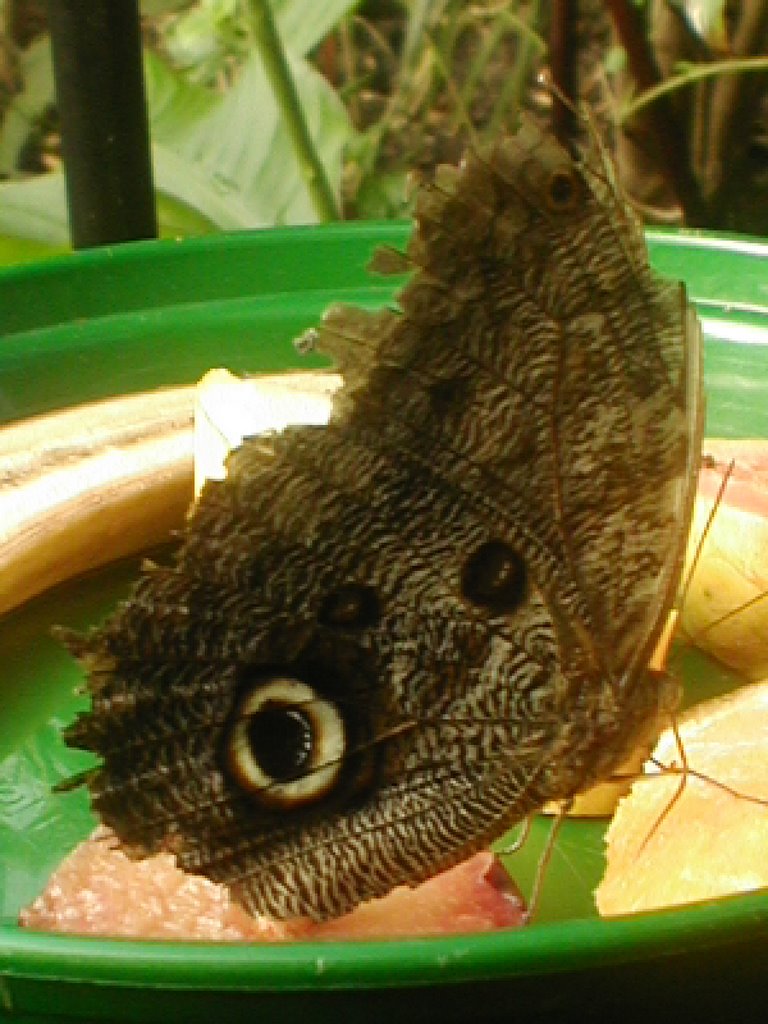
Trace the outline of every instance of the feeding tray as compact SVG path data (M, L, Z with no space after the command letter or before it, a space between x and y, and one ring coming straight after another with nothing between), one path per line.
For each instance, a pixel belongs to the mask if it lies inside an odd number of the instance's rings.
M768 927L768 891L731 897L684 908L607 920L597 920L590 895L602 871L602 821L567 820L554 851L536 924L508 932L414 940L255 945L121 941L35 933L16 926L17 911L35 896L64 855L94 827L85 792L52 795L50 786L72 773L82 755L65 747L59 733L83 702L74 692L80 670L49 635L53 623L82 628L105 617L138 572L135 559L106 565L82 579L66 581L5 615L0 622L0 1019L31 1021L238 1021L247 1013L262 1024L272 1021L377 1021L560 1020L585 1013L682 1020L735 1012L735 999L747 1004L763 995ZM376 244L404 245L409 229L403 225L346 224L320 228L275 230L176 242L147 242L91 251L0 273L0 418L9 423L78 405L157 389L190 386L213 365L241 374L319 368L323 361L298 355L291 341L336 300L374 308L392 299L393 284L364 270ZM662 273L684 280L704 322L708 435L768 438L768 246L745 239L654 233L649 236L650 260ZM694 652L675 661L687 680L689 701L733 685L727 674ZM547 827L539 821L529 844L506 863L524 889L530 884ZM125 550L104 550L102 562Z

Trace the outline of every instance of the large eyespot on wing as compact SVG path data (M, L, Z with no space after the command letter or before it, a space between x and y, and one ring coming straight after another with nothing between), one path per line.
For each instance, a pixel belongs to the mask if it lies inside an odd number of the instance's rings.
M289 676L276 675L256 682L241 701L226 740L226 760L232 776L238 785L262 807L289 810L319 801L332 790L341 773L347 744L347 735L343 718L334 703L320 695L308 684Z

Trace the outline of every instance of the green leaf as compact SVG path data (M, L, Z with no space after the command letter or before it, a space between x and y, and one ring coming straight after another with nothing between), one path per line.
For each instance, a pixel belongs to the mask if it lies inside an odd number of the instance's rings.
M171 149L159 143L152 146L155 187L162 202L158 202L158 216L162 235L203 234L217 230L236 230L256 226L251 212L236 192L206 173L204 168L190 163ZM163 209L168 216L163 218Z
M198 163L194 164L159 142L152 146L153 164L160 236L165 237L181 237L203 235L219 230L239 230L273 223L258 217L254 204L246 205L239 191ZM5 241L6 259L12 259L15 245L22 254L28 250L32 254L66 250L69 246L69 231L65 184L63 172L53 172L25 180L0 183L0 239Z
M159 191L155 194L159 236L163 238L172 238L177 239L191 237L198 237L216 232L219 228L195 208L174 197Z
M152 138L168 146L180 150L188 148L192 139L196 139L202 145L207 129L207 120L222 102L221 95L189 81L184 75L172 69L161 57L150 51L144 51L144 77Z
M69 243L69 237L64 175L60 172L53 172L22 181L11 181L0 184L0 235L50 245L66 247Z
M10 265L40 260L69 251L69 247L52 245L31 241L24 239L4 237L0 235L0 265Z
M163 32L163 46L170 56L174 66L187 69L197 78L214 81L219 73L224 70L228 52L238 52L245 40L246 34L243 15L238 13L244 0L202 0L188 11L174 20Z
M22 91L15 96L9 105L3 120L0 135L0 173L11 176L16 172L20 150L28 138L34 121L54 100L53 70L49 37L45 36L37 40L21 53L19 60L19 69L24 86Z
M0 183L0 262L37 258L53 252L66 251L69 247L69 228L64 179L61 171L19 182ZM159 230L161 237L182 237L206 234L228 227L242 228L245 215L240 205L221 196L214 185L200 180L174 156L154 148Z
M176 11L190 6L192 0L140 0L140 12L142 16L151 17Z
M223 227L315 222L316 218L268 81L255 54L246 59L233 86L222 95L188 81L154 54L145 55L148 100L153 138L163 147L183 160L189 171L219 190L219 196L231 206L236 197L248 213L247 222L234 226L228 213L218 225ZM352 134L346 111L327 81L301 58L288 57L308 126L335 190L340 186L343 149Z
M673 0L672 5L677 9L688 24L693 34L697 36L715 51L725 51L727 44L726 10L729 0Z
M326 0L310 3L305 0L270 0L282 42L286 49L296 55L305 55L321 42L344 17L359 4L359 0Z
M161 235L201 235L214 230L235 230L282 223L312 223L317 219L268 82L255 53L246 58L233 85L223 93L189 82L181 73L173 71L159 56L145 53L145 77L153 141L153 164ZM59 251L70 245L64 176L57 172L25 180L0 182L0 238L5 240L5 252L12 253L17 239L19 252L36 246ZM311 136L337 194L340 187L343 151L352 134L347 112L328 82L294 51L288 58ZM307 46L343 8L347 11L354 4L334 0L321 15L311 7L300 43ZM36 107L46 93L43 50L37 54L39 77L30 93ZM276 0L286 16L303 5Z
M160 236L173 237L207 234L217 230L240 229L252 225L251 213L235 195L229 195L220 185L201 174L172 152L157 143L153 147L153 160ZM64 177L60 171L22 181L0 183L0 236L34 246L53 247L60 251L69 246L69 228Z

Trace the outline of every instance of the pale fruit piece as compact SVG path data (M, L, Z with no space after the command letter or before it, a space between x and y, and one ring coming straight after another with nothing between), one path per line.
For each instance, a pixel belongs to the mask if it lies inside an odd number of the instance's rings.
M341 386L341 376L326 372L304 372L284 373L247 378L236 377L226 369L217 368L209 371L201 378L196 387L194 418L194 461L195 495L199 493L206 479L222 480L226 476L225 462L229 453L241 445L245 438L282 430L291 425L326 425L330 417L333 393Z
M111 836L102 829L95 837L80 844L61 864L51 877L43 893L21 912L19 924L33 930L116 937L171 939L277 941L287 937L285 926L280 923L254 918L232 901L226 888L201 877L185 873L177 867L174 856L166 852L143 860L132 860L114 846Z
M526 922L525 907L520 894L492 853L480 853L413 889L401 887L384 897L362 905L341 918L318 924L305 920L280 922L249 914L232 900L226 887L180 870L171 854L165 853L141 860L131 860L115 847L107 830L101 830L95 837L80 844L51 877L43 893L21 912L19 924L29 929L87 935L149 939L268 942L307 940L409 937L482 931L519 926Z
M192 499L193 395L189 388L159 390L70 408L2 426L0 435L0 615L61 582L168 540L182 522Z
M726 697L698 705L678 728L689 769L707 777L686 776L680 795L681 775L660 773L649 763L648 775L634 783L629 795L621 801L607 832L607 869L595 895L599 912L608 916L648 910L768 887L768 681L743 687ZM654 759L666 765L680 765L680 752L672 730L664 731L654 753Z
M247 436L279 430L293 423L322 424L329 419L332 395L341 382L337 374L316 372L275 374L240 380L224 370L211 370L196 388L163 389L78 406L3 426L0 431L0 611L4 613L62 581L169 540L182 524L193 499L193 461L198 492L206 477L223 478L225 456Z
M618 802L629 790L633 779L642 772L643 765L651 751L652 742L640 744L622 763L616 770L614 777L606 781L598 783L576 795L566 810L567 816L583 818L608 817L612 814ZM543 809L543 813L555 815L562 812L562 804L552 801L547 803Z
M404 938L480 932L523 926L527 921L525 905L518 890L494 855L486 851L477 854L413 888L402 886L396 888L385 897L364 903L343 917L309 926L305 937L311 939L343 939Z
M713 457L717 465L702 467L688 554L688 566L701 537L706 533L696 569L688 586L681 616L681 626L692 642L740 672L746 679L757 680L768 675L768 481L768 441L755 439L727 440L706 439L703 452ZM712 522L707 524L730 462L734 464Z

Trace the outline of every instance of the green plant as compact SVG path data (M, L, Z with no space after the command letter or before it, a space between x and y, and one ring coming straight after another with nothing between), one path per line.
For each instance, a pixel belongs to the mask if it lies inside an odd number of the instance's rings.
M256 36L256 3L245 0L202 0L196 6L170 2L145 5L157 18L157 45L145 49L145 81L153 147L153 165L161 234L172 236L317 221L317 205L306 183L306 169L298 162L283 113L265 71ZM31 177L19 170L19 156L32 126L54 102L49 40L43 36L18 56L23 87L7 108L0 138L0 172L8 179L0 185L0 256L15 251L18 258L64 249L69 242L62 169ZM270 0L311 143L333 195L339 195L343 152L353 132L345 108L330 85L307 59L307 55L354 5L354 0L329 0L309 7L300 0Z
M390 218L409 214L409 175L429 174L437 163L457 161L463 150L513 128L521 106L543 119L552 117L553 95L542 82L548 78L586 104L618 161L621 181L648 220L768 234L768 57L768 3L761 0L552 0L312 0L143 0L146 83L161 234L179 236L338 217ZM61 169L42 173L44 160L57 161L56 146L46 147L53 97L50 49L43 34L12 52L10 101L3 104L3 47L0 51L0 237L0 260L30 258L68 246L66 211ZM0 0L0 19L11 9L42 7L42 0ZM273 15L285 57L264 29L264 13ZM38 157L33 168L24 156L30 148Z

